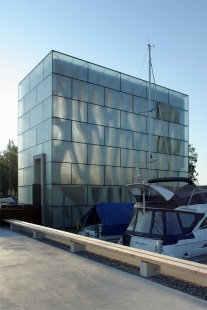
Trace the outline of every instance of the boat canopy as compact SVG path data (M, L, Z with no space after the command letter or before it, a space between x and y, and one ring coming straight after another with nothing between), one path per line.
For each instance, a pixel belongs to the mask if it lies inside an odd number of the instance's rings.
M148 197L149 198L156 195L157 199L159 195L161 200L169 201L174 195L175 194L171 191L167 189L157 185L144 183L132 183L134 184L130 184L126 185L132 193L136 198L140 198L143 193L143 189L145 192L145 193Z
M165 208L174 209L181 206L185 206L199 204L207 204L207 190L198 187L194 185L194 183L190 180L187 185L172 191L158 185L151 183L155 183L152 181L156 181L160 180L164 181L166 179L156 179L154 180L149 180L148 183L139 183L127 184L128 189L132 192L137 201L143 200L143 195L145 196L146 206L153 207L158 207ZM168 181L174 180L177 178L168 178ZM179 180L183 181L187 178L179 178Z
M118 235L122 235L127 228L128 225L133 211L134 205L134 203L119 203L103 202L101 203L96 205L91 208L83 217L80 221L82 227L85 227L101 223L103 225L104 235L107 236Z
M163 240L163 245L176 244L178 240L195 238L192 232L195 227L201 220L204 216L204 213L200 213L184 211L181 211L151 208L151 209L147 207L144 212L141 201L140 203L139 201L140 207L135 208L132 214L131 220L123 236L123 244L129 246L130 242L131 236L135 236L155 239L159 239Z

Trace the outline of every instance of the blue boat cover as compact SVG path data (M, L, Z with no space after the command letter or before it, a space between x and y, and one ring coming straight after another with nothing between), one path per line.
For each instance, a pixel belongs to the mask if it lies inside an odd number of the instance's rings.
M126 230L130 221L131 217L133 211L134 203L113 203L103 202L101 203L96 205L89 210L80 221L83 226L84 223L84 227L98 223L102 223L104 231L104 235L109 236L118 235L122 235Z

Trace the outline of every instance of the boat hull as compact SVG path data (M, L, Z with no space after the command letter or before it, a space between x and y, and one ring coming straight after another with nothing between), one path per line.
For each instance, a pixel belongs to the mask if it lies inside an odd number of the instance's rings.
M179 240L176 244L166 245L161 245L161 248L160 245L160 241L159 239L155 239L135 236L131 235L130 237L130 241L129 246L132 247L142 250L158 253L179 258L184 259L192 259L195 257L200 256L207 255L207 230L206 228L206 233L202 234L195 235L195 239L189 239ZM161 250L158 250L160 246Z

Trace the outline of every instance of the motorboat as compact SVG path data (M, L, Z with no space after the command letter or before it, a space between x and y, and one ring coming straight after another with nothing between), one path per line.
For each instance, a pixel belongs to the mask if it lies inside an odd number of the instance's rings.
M93 206L82 218L78 223L77 221L77 226L78 234L89 237L98 239L117 243L117 242L123 234L127 227L130 220L133 209L134 203L121 203L103 202Z
M151 179L146 182L142 183L127 184L128 189L132 192L136 200L129 225L118 243L143 250L159 253L183 259L190 259L198 257L205 257L207 260L207 190L197 187L193 181L187 178L177 177L171 177L169 178L163 178ZM166 185L176 183L184 185L176 189L170 190L169 187L162 187L156 183L165 182Z

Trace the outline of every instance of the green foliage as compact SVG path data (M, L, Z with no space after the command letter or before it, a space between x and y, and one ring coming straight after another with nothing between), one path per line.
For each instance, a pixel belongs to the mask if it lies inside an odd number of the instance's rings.
M7 146L7 148L0 153L0 176L1 174L0 183L0 195L5 196L9 194L16 193L17 193L18 187L18 148L11 139Z
M198 158L198 153L197 155L196 150L191 143L190 145L189 143L188 150L188 176L192 181L196 182L198 181L197 179L198 173L196 171L196 165Z

